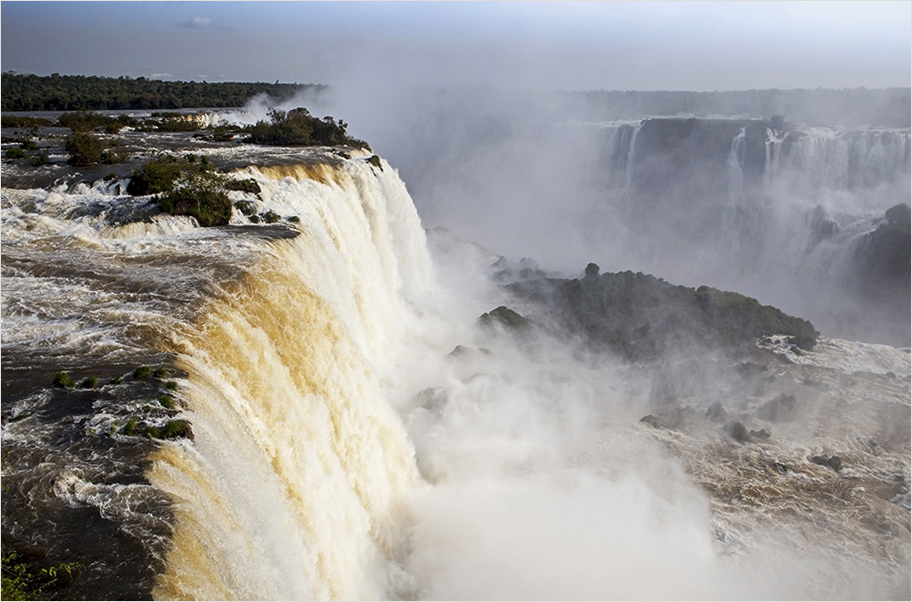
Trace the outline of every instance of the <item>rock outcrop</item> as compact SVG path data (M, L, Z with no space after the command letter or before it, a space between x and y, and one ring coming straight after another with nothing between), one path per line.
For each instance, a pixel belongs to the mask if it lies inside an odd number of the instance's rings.
M607 347L630 359L653 359L672 348L694 345L734 346L750 342L761 336L773 334L790 335L793 344L807 351L814 346L818 334L809 321L786 315L775 307L762 305L756 300L739 294L702 286L697 289L673 285L649 275L631 272L599 274L598 266L590 263L583 279L558 279L548 278L515 282L507 286L519 299L536 304L561 327L582 335L596 346Z

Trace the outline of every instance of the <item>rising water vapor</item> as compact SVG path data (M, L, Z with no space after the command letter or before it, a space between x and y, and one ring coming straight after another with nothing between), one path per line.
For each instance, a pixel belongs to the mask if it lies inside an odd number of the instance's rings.
M608 271L642 271L690 286L708 285L740 291L812 320L824 333L906 346L909 338L907 286L872 296L865 274L879 270L865 258L873 232L886 224L885 211L909 200L910 146L907 91L762 91L749 93L554 93L486 88L401 87L377 73L343 82L320 101L326 112L350 114L350 123L403 173L426 227L442 226L509 258L533 257L546 269L571 274L593 260ZM880 103L892 109L868 114L865 108ZM908 269L898 277L908 284Z

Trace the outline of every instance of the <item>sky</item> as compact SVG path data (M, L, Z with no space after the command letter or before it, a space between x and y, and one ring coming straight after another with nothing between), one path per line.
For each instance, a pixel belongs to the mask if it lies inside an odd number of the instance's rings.
M399 84L446 85L515 89L588 90L732 90L778 88L908 87L912 78L912 2L388 2L4 2L0 3L2 70L43 75L54 73L203 81L254 81L338 84L353 78L382 78Z

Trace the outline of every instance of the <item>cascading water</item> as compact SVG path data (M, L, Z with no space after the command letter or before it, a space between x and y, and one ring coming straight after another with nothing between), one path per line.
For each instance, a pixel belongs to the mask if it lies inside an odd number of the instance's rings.
M398 546L394 517L399 499L417 482L414 453L390 401L414 308L408 305L434 289L424 234L404 186L387 164L378 167L359 159L244 170L263 187L258 202L283 215L297 215L296 228L197 231L188 219L159 216L149 224L112 225L118 205L143 203L108 195L106 189L83 190L83 194L24 192L5 199L4 291L9 299L29 299L26 288L76 276L74 264L93 265L106 279L85 278L85 293L64 305L72 287L42 299L53 312L50 317L25 304L19 311L7 301L4 313L4 351L15 357L17 342L26 350L60 324L60 312L75 311L72 332L97 330L106 348L95 354L71 337L61 337L88 365L123 363L144 348L146 356L166 359L187 378L181 380L182 417L191 421L196 442L160 446L146 475L153 486L173 499L174 532L154 594L165 598L372 598L388 596L389 564ZM58 497L71 505L85 503L85 491L94 490L99 505L117 506L96 483L100 476L77 470L77 484L66 467L51 471ZM128 413L119 410L88 418L99 437L118 441ZM37 271L23 258L45 245L44 240L59 240L63 249L42 252L47 265ZM108 288L102 315L80 314ZM66 350L52 339L49 347L61 368ZM127 257L135 257L136 274L115 268ZM134 286L145 280L145 287L161 282L147 300ZM25 421L9 427L41 440ZM172 289L176 295L156 306L157 292ZM24 272L16 278L9 271L22 264ZM13 229L13 221L35 226ZM83 250L74 257L71 242Z
M327 185L312 180L305 168L249 170L263 186L263 197L270 206L290 209L302 218L302 235L244 277L242 285L215 300L196 336L176 342L182 367L199 379L190 393L196 440L194 448L168 447L159 454L150 481L176 498L177 530L166 573L155 593L160 597L247 598L384 598L386 566L397 546L393 518L396 503L416 481L413 453L379 380L395 357L408 309L403 298L429 286L429 263L417 217L400 185L376 176L362 164L360 171L329 170ZM291 174L276 181L262 175Z
M727 162L729 170L729 202L732 206L736 206L743 202L745 193L744 188L744 180L743 167L745 147L746 128L742 128L740 133L733 139Z

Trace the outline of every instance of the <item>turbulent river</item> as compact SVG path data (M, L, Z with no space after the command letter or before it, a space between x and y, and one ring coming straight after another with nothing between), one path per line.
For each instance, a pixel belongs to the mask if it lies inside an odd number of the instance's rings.
M225 227L199 229L191 218L161 215L146 198L125 196L123 181L2 192L3 478L4 545L37 548L53 562L78 562L83 566L68 595L81 598L234 599L909 598L910 350L822 337L813 351L797 353L782 338L770 337L739 353L667 358L661 365L628 364L542 330L519 341L508 333L476 327L477 316L511 300L484 273L497 258L440 230L425 232L405 186L389 163L307 149L265 166L259 159L234 174L258 182L259 196L233 191L232 197L283 217L277 224L251 224L239 211ZM732 438L713 417L718 406L753 430L751 437ZM193 432L161 439L140 436L143 428L162 429L184 419ZM98 386L52 387L53 376L63 370L80 383L95 376ZM793 400L779 416L767 409L777 399ZM140 365L165 369L148 378L135 371Z

